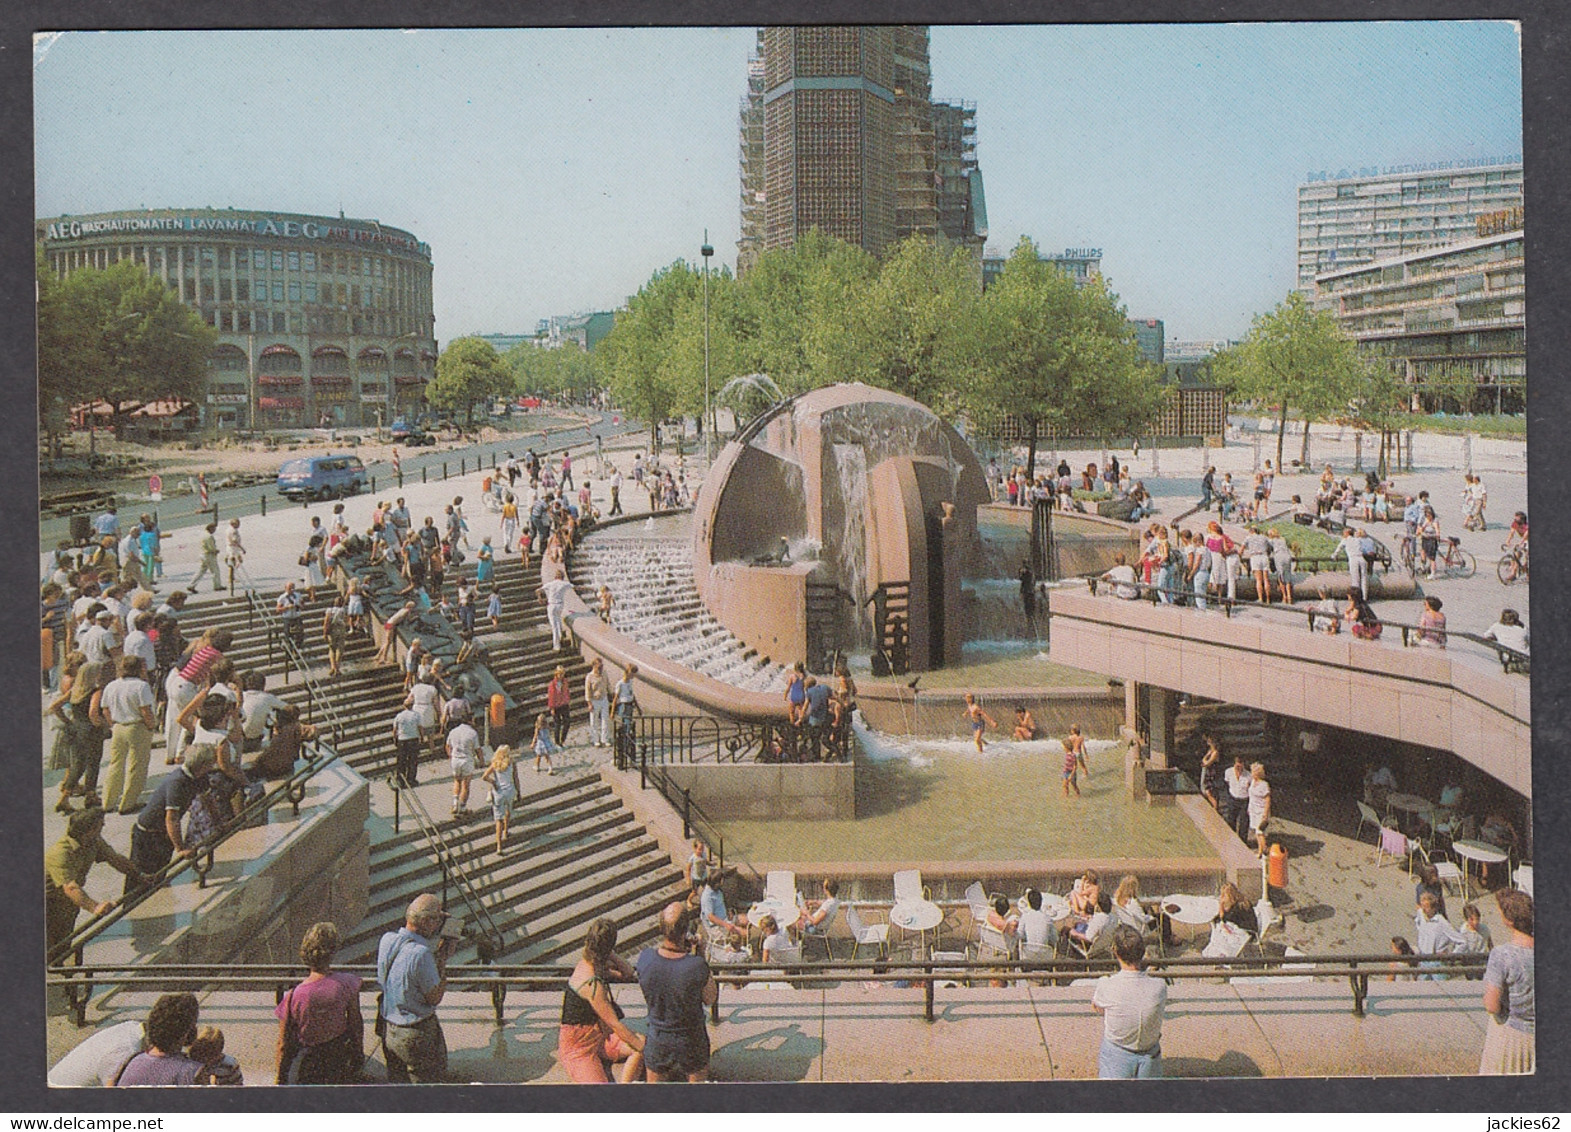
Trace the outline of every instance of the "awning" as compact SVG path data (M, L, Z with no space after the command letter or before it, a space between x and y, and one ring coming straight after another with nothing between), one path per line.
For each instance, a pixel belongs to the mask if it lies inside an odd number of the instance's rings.
M361 359L379 359L386 357L385 351L379 347L372 346L361 350L357 356Z
M258 400L258 408L266 409L300 410L304 408L305 402L303 397L284 396L260 396Z
M130 416L159 417L171 417L179 414L193 407L191 402L183 400L158 400L146 404L131 412Z
M394 380L395 384L402 386L421 384L422 378L417 375L401 375L395 376Z
M300 354L292 348L285 345L277 344L267 346L262 350L259 356L264 357L279 355L285 355L298 358Z
M304 377L300 374L260 374L257 380L262 385L295 386L304 384Z
M329 374L313 374L312 381L313 386L318 388L333 387L347 387L350 383L350 378L347 374L343 375Z
M347 357L345 350L340 347L332 345L320 346L312 352L312 357L324 357L328 356Z

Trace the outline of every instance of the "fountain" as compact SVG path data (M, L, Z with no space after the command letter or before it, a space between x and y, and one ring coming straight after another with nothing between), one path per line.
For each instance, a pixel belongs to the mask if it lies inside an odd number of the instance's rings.
M972 450L952 427L919 403L894 393L859 384L842 384L811 392L768 409L723 450L710 473L694 515L691 554L694 584L708 612L740 641L781 664L802 661L821 670L831 641L836 649L871 646L919 672L959 662L963 635L962 565L976 543L976 507L988 499L985 477ZM804 561L777 553L782 541L814 541L822 548L817 560Z

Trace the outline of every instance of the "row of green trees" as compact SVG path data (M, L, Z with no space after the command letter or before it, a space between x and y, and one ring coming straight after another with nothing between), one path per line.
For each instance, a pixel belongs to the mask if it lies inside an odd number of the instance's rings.
M999 279L983 294L973 257L917 236L899 244L881 262L861 249L813 231L788 249L770 251L740 280L725 269L709 277L710 385L717 391L732 377L764 373L787 395L841 381L859 381L910 396L949 416L965 414L985 433L1007 412L1022 422L1032 466L1038 441L1053 431L1086 435L1132 434L1144 429L1162 402L1157 369L1143 362L1119 300L1099 279L1077 291L1071 278L1042 260L1028 238L1014 249ZM680 261L656 272L631 300L593 356L594 368L627 410L653 423L674 415L698 415L703 409L704 292L702 274ZM745 387L733 405L744 418L760 407L756 388Z

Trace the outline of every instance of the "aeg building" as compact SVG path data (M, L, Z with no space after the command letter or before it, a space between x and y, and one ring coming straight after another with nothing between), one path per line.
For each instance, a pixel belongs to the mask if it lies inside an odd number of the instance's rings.
M421 406L423 385L432 375L437 354L432 303L430 247L410 233L367 220L223 209L117 211L37 220L35 230L51 267L61 278L83 267L103 269L124 259L139 264L176 291L220 336L210 360L207 389L198 406L203 426L225 428L306 427L328 425L376 426Z

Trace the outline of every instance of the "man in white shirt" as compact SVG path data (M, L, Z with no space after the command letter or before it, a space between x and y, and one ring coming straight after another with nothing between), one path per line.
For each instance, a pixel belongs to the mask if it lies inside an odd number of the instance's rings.
M1104 579L1113 584L1114 596L1127 600L1134 600L1138 598L1139 592L1136 575L1133 567L1129 566L1122 552L1117 552L1114 557L1115 565L1103 575Z
M802 934L825 940L838 912L838 881L834 878L825 878L821 884L825 896L822 901L809 901L795 925Z
M553 640L553 650L560 650L565 626L565 601L573 586L566 580L564 569L557 568L553 579L545 583L541 588L541 599L545 603Z
M1102 1079L1159 1078L1163 1076L1160 1037L1168 990L1164 981L1146 974L1141 968L1146 947L1141 933L1125 923L1114 928L1113 950L1120 968L1116 974L1097 979L1091 1006L1104 1020L1104 1033L1098 1057L1098 1076Z
M1469 939L1440 914L1438 898L1431 892L1424 892L1419 898L1417 911L1415 915L1415 952L1420 955L1435 955L1469 951ZM1421 981L1445 979L1443 974L1421 974L1416 977Z
M117 617L110 609L104 608L98 611L93 622L82 635L79 647L89 662L105 663L117 658L120 653L120 644L111 627Z
M455 821L467 813L470 781L478 772L476 761L480 744L478 731L465 720L448 732L446 746L453 774L453 792L452 813Z
M1363 542L1364 532L1349 529L1334 549L1332 557L1343 554L1348 560L1349 588L1357 589L1367 601L1368 595L1368 577L1367 564L1363 554Z
M1235 756L1233 765L1223 773L1228 793L1223 800L1225 807L1221 816L1234 828L1241 840L1248 842L1247 830L1248 804L1251 778L1249 769L1241 756Z
M1521 653L1529 654L1529 628L1521 623L1520 616L1514 609L1504 609L1499 619L1486 630L1483 636Z
M147 1048L143 1024L139 1021L126 1021L95 1032L61 1059L48 1073L48 1084L53 1087L108 1087L113 1085L128 1062Z
M1034 888L1027 888L1026 895L1027 909L1020 914L1016 931L1022 947L1028 946L1040 949L1051 948L1056 940L1056 928L1048 914L1042 910L1042 897L1040 892Z
M421 715L411 707L406 706L394 717L393 728L396 752L396 778L405 786L416 786L419 760L425 733Z
M272 721L275 711L289 707L288 702L276 695L265 690L265 678L262 673L253 671L246 674L241 705L241 715L243 742L242 750L247 753L260 751L263 746L267 728Z
M303 613L304 599L297 591L295 581L288 581L277 599L276 606L286 637L298 647L302 647L304 643Z
M147 631L152 626L153 614L145 610L136 614L131 631L127 635L122 647L123 656L134 656L142 659L144 674L156 673L157 665L155 645Z
M100 710L111 730L110 760L103 795L106 809L129 814L139 811L138 801L146 783L153 731L156 725L153 713L154 699L152 689L145 679L142 661L136 656L127 656L120 659L117 678L105 686L100 695Z

